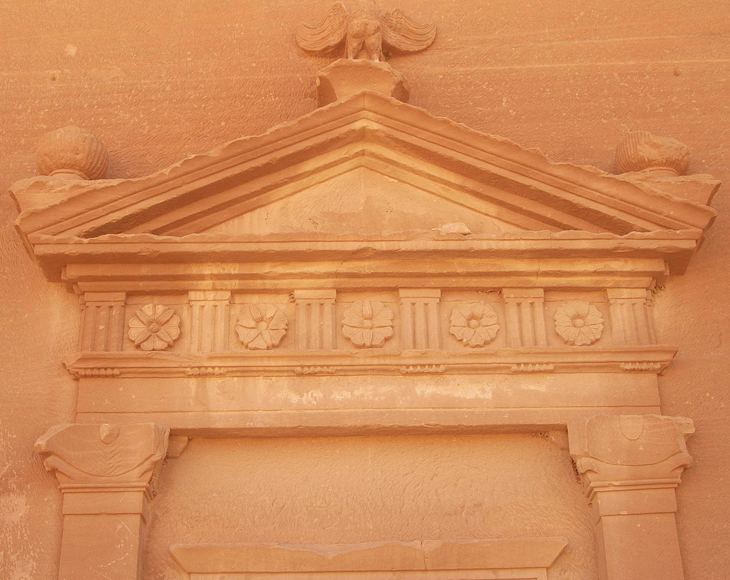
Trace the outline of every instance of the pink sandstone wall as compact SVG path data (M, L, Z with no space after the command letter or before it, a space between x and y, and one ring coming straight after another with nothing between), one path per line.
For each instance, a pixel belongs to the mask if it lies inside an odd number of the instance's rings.
M292 44L293 27L300 21L316 19L322 4L313 0L267 2L171 0L113 2L2 0L0 26L0 190L34 173L34 143L45 131L71 123L94 131L111 151L110 177L138 177L242 135L256 134L315 108L314 73L330 61L305 55ZM424 53L391 61L412 83L412 103L479 129L540 149L554 159L612 169L614 146L627 131L640 128L682 140L694 150L690 173L709 173L729 183L730 18L724 0L639 1L484 2L473 0L391 0L417 20L434 20L440 29L435 44ZM0 196L0 346L4 355L0 371L0 578L14 580L54 578L60 538L60 495L31 448L34 440L53 424L73 419L75 386L59 362L75 346L77 302L72 294L45 281L12 229L16 211L8 196ZM721 213L685 277L672 278L656 300L657 326L662 342L679 345L680 354L661 381L663 412L693 418L698 432L688 443L696 465L685 473L679 491L679 526L687 580L724 580L730 567L730 500L725 492L730 476L730 396L728 389L728 347L722 336L730 321L726 301L730 260L730 206L725 185L712 205ZM523 504L514 512L519 521L498 523L491 510L511 494L506 482L492 479L488 463L493 458L519 475L530 458L543 466L551 482L568 475L564 456L543 441L526 436L456 439L439 437L382 442L400 484L416 486L404 495L407 518L392 518L391 534L505 535L563 527L574 543L556 577L595 578L591 544L580 543L587 516L572 501L577 485L550 498L537 483L523 491L557 514L557 523ZM310 505L318 493L341 493L344 514L361 508L335 484L353 459L360 470L376 440L353 439L338 441L194 442L180 459L168 462L158 503L163 514L152 526L148 578L172 577L164 545L193 533L176 506L188 504L186 467L209 461L220 467L219 501L205 505L222 516L231 505L258 519L263 539L274 540L260 497L249 507L246 467L256 466L255 490L262 490L275 472L300 452L332 463L326 474L293 472L294 480L281 483L289 489L311 476L290 505L278 494L271 500L289 510ZM453 514L460 506L435 497L448 482L462 484L471 519ZM376 529L359 536L344 518L325 534L330 541L340 532L344 541L377 536ZM475 472L443 474L451 458L438 443L453 449ZM237 519L219 533L242 540L250 537ZM408 473L398 458L413 454L425 458ZM291 538L307 536L303 523L296 523ZM225 469L239 481L229 488ZM427 513L435 506L438 520Z

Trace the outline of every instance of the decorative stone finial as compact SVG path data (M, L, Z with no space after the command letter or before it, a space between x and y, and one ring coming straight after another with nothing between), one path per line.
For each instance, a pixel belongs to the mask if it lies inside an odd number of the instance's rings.
M38 143L36 153L36 163L38 171L42 174L67 179L79 179L90 180L103 178L106 173L109 159L106 148L96 136L86 130L73 126L68 126L45 134Z
M640 171L653 173L659 175L674 176L683 175L687 172L690 162L690 150L688 146L672 138L657 137L645 131L634 131L624 138L616 148L616 166L619 173L635 172Z
M350 12L341 1L332 5L323 20L313 25L302 23L297 27L296 36L297 43L302 49L313 52L328 52L344 42L346 58L355 60L362 59L377 61L383 60L382 44L399 51L413 52L425 49L433 42L436 32L435 25L431 24L421 25L411 20L399 9L386 12L378 11L373 0L358 0L357 7Z

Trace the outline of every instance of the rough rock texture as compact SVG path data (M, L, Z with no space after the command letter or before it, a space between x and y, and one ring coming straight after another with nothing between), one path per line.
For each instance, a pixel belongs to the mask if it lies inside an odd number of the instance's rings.
M0 317L3 322L0 331L4 363L0 367L0 406L3 410L0 425L0 577L12 580L30 580L34 578L53 578L56 574L61 535L61 498L52 476L43 469L42 459L33 450L33 443L49 426L73 419L77 386L60 364L62 355L74 349L78 330L78 299L59 285L50 285L28 254L11 224L15 212L11 199L4 195L0 198L0 210L3 216L0 232L0 278L1 282Z
M546 435L529 435L317 438L311 439L193 440L178 460L168 460L158 481L155 513L146 544L145 578L177 580L185 577L171 562L168 545L175 543L354 543L401 539L469 539L565 536L570 544L551 569L551 580L597 579L592 528L587 501L575 476L568 452L551 443ZM200 477L201 469L208 469L206 477ZM542 466L536 474L534 464Z
M110 152L109 178L139 177L240 136L258 133L316 108L315 74L332 59L306 55L294 45L293 32L297 22L316 20L322 4L313 0L261 2L178 0L87 3L75 0L58 3L6 0L2 2L0 57L3 67L0 83L0 188L4 191L16 180L35 175L35 143L44 132L70 124L86 127L102 140ZM678 139L693 149L691 173L708 173L730 182L728 104L730 69L726 3L721 0L661 2L567 1L556 3L499 3L393 0L414 19L438 24L438 37L426 53L394 57L388 62L406 76L411 87L411 103L483 131L540 149L554 159L612 170L615 145L630 130L641 129ZM73 419L75 386L59 361L75 347L77 299L59 285L49 284L25 251L12 225L17 214L9 197L0 197L0 295L4 364L0 372L0 474L0 577L15 580L54 578L60 543L60 495L31 446L49 426ZM730 268L730 204L724 187L712 204L721 213L685 276L675 277L656 295L656 317L660 341L680 346L679 356L660 381L664 414L692 417L698 431L688 443L695 465L685 472L678 492L680 537L687 580L721 580L730 568L730 501L723 491L730 476L727 373L728 347L721 337L730 322L723 276ZM173 506L174 488L193 483L241 502L235 513L229 500L215 503L221 522L205 541L254 538L244 526L255 526L263 541L274 541L265 519L276 509L289 510L293 541L308 533L293 515L297 504L319 514L323 527L335 521L329 541L358 541L378 534L350 528L346 518L326 514L336 477L355 482L345 463L325 453L352 445L352 458L367 458L367 439L304 446L303 442L229 441L215 449L211 442L196 441L161 477L160 510L179 510L190 497ZM436 524L455 536L521 533L534 525L534 534L559 533L541 511L523 506L515 526L473 507L458 519L459 506L435 498L443 486L423 478L441 477L443 456L426 453L439 438L390 442L392 466L412 488L410 505L392 498L394 512L409 505L407 524L394 514L390 534L437 535ZM490 458L529 448L566 487L570 481L563 453L524 437L489 439L462 450L464 463L446 465L453 484L471 486L460 496L475 503L513 489L506 481L484 488ZM285 486L302 490L293 508L286 508L287 494L268 495L277 464L286 466L301 451L333 464L329 474L294 474ZM165 524L198 533L182 519L153 522L148 568L150 577L174 577L164 543L197 540L194 535L172 538ZM590 534L585 513L577 514L578 484L548 507L579 543L579 531ZM591 544L572 544L555 576L595 578ZM184 462L195 462L207 448L229 476L218 485L185 480ZM352 514L370 498L353 492L344 508ZM528 472L525 458L506 464L514 474ZM523 492L538 500L544 489L532 484ZM410 452L425 459L408 474ZM391 486L373 486L375 502ZM279 449L277 463L268 458L266 446ZM435 501L441 524L427 514ZM241 486L225 486L238 477Z

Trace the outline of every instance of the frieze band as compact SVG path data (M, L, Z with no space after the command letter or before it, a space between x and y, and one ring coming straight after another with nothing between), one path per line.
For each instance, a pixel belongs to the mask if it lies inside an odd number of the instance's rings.
M480 350L496 346L501 334L507 347L578 347L656 344L647 291L606 291L603 302L593 303L577 299L546 302L544 291L503 289L501 298L490 302L453 299L448 292L429 290L402 290L388 302L363 298L351 302L348 295L330 291L297 291L293 313L287 303L245 302L238 304L237 297L229 292L191 292L187 304L166 305L150 302L140 307L126 303L125 293L86 293L80 341L81 351L116 352L134 350L202 353L234 351L267 351L283 348L287 350L342 350L348 344L358 349L436 350L462 348ZM233 329L238 340L229 342L229 328ZM125 339L117 338L125 325Z

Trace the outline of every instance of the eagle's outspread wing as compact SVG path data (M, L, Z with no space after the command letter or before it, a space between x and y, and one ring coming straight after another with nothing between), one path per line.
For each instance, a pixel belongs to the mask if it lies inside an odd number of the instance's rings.
M344 40L347 32L347 25L349 16L349 12L342 2L336 2L330 8L323 20L313 25L302 23L297 26L296 35L296 39L297 43L302 49L313 52L325 52L332 49Z
M400 51L409 52L419 51L428 47L434 40L436 33L436 28L434 24L428 24L422 25L415 22L409 18L399 9L380 14L380 19L384 43L393 48Z

